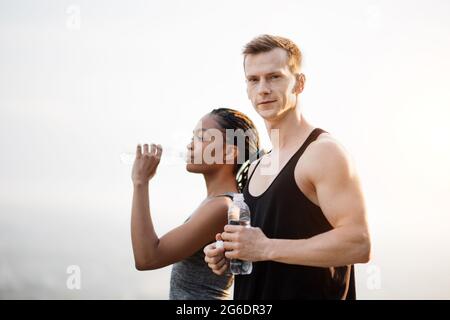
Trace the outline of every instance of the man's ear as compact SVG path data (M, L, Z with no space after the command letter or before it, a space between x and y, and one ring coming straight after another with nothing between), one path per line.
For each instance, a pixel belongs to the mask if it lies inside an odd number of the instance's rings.
M302 73L297 73L296 75L295 73L296 80L295 87L294 85L293 93L298 94L302 92L304 88L304 86L306 79L304 74Z

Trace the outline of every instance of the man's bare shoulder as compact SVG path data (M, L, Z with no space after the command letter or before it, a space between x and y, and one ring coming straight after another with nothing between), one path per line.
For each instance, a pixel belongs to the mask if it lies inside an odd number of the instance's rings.
M301 165L303 173L313 180L319 179L325 175L351 175L354 171L354 166L353 161L349 153L341 143L334 137L327 133L323 133L315 141L310 144L303 155L299 164Z
M347 154L347 152L343 145L338 141L335 137L328 133L323 133L314 141L309 145L305 152L305 154L309 153L318 156L333 156Z

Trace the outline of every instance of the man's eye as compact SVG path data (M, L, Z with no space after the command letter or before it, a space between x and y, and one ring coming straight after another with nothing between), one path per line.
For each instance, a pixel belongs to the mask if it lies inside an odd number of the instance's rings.
M255 82L258 80L254 78L252 78L247 80L250 82Z
M272 74L271 79L277 79L280 77L277 75L273 75Z

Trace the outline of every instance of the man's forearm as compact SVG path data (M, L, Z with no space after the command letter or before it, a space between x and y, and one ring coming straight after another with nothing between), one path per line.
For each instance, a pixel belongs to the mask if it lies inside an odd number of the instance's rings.
M136 267L139 269L145 268L148 261L151 261L158 246L159 239L154 229L150 213L149 194L149 188L148 184L140 184L134 186L132 205L131 226L132 243Z
M321 267L334 267L348 265L358 263L364 263L368 262L370 251L370 244L368 235L364 231L354 228L350 228L337 228L327 232L308 239L291 240L277 239L268 239L266 251L266 260L270 260L290 264Z

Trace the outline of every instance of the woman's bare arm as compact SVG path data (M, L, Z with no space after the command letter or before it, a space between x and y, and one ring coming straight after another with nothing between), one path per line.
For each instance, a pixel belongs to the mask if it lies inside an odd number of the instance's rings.
M161 268L174 263L190 256L202 248L208 243L214 240L216 234L222 231L227 221L228 198L223 197L207 200L198 207L187 222L175 228L159 238L156 233L153 226L150 210L149 199L149 189L148 185L134 187L133 204L131 223L131 230L133 249L136 268L139 270L149 270Z
M186 223L170 231L160 238L156 235L151 216L150 207L149 182L155 174L161 155L160 146L153 146L149 152L148 145L144 145L144 153L141 152L140 146L137 147L136 158L133 168L132 176L134 187L132 204L131 227L132 244L136 268L140 270L148 270L161 268L188 257L204 247L208 242L213 241L217 233L222 232L224 226L227 222L227 216L228 204L232 201L225 197L212 198L204 201L194 212Z

